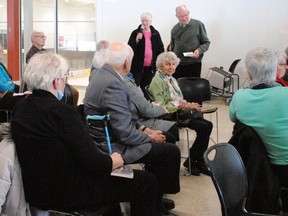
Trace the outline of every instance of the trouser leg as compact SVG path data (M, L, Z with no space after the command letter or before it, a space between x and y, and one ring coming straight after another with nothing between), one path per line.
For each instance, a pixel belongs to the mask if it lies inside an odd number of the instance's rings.
M133 74L133 78L137 86L140 86L140 84L142 76L142 70L141 72L135 71L137 72L133 71L135 72L132 71L131 73Z
M175 144L176 143L176 139L174 135L169 132L165 131L162 131L162 134L164 134L166 139L166 143L167 142Z
M195 119L190 122L188 126L191 129L195 130L197 135L197 136L191 148L190 149L190 156L192 161L198 160L202 160L203 154L207 148L208 147L210 135L213 127L213 124L209 121L205 119L201 118L202 119Z
M282 205L282 209L284 212L288 212L288 165L272 165L272 168L279 180L281 188L282 187L284 187L284 189L279 192L281 192L280 196L281 194Z
M87 201L85 203L86 208L92 208L96 206L94 205L99 206L111 203L128 202L130 203L131 211L130 210L131 216L148 216L152 215L155 216L159 213L158 206L158 196L159 198L158 186L159 184L156 176L151 173L144 171L138 170L134 170L134 176L132 179L120 177L110 177L105 180L102 185L96 185L95 188L103 187L100 193L98 190L93 191L93 185L89 192L91 198ZM101 203L99 205L99 199ZM83 200L80 202L84 202Z
M145 67L144 66L143 71L140 83L140 87L142 90L146 99L147 99L148 101L149 97L146 92L145 87L150 84L155 74L155 72L153 72L152 67Z
M197 62L196 63L185 65L178 65L174 74L173 75L174 78L177 79L183 77L201 77L202 62Z
M158 208L158 181L156 177L145 171L144 170L144 175L142 170L142 174L134 176L135 180L138 181L137 188L134 192L132 199L130 201L131 210L130 213L131 216L140 216L157 215L159 211ZM144 176L146 176L146 180L142 180ZM152 191L154 187L155 191Z
M179 129L177 125L175 124L167 131L172 134L173 134L174 138L175 136L175 141L179 141Z
M159 182L159 194L172 193L170 194L176 193L180 191L179 177L180 163L180 152L178 147L170 143L152 143L151 150L143 157L134 163L145 163L145 170L154 174L157 178Z

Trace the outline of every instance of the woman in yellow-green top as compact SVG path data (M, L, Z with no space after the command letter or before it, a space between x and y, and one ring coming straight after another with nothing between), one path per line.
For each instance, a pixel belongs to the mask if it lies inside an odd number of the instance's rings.
M200 105L197 103L189 103L183 99L183 95L177 83L176 79L172 76L175 72L180 60L173 52L165 52L160 54L157 58L156 63L157 71L155 75L150 84L149 91L153 97L155 101L159 103L164 107L171 113L175 113L179 109L184 108L188 108L195 109L200 112ZM192 175L209 174L209 173L204 163L202 158L203 154L207 148L209 141L209 139L213 126L211 122L202 118L198 118L190 121L185 126L196 131L197 135L194 143L190 149L191 167L190 171ZM187 158L183 165L187 168L189 167L189 163ZM175 118L175 115L171 114L172 118Z

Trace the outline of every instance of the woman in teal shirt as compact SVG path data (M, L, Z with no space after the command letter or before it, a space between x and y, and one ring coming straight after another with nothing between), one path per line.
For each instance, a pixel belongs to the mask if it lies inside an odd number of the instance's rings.
M288 114L287 110L288 104L288 89L275 82L278 61L274 51L266 48L257 48L248 52L245 61L246 66L249 77L251 80L250 89L240 89L234 94L231 102L229 112L231 121L235 122L237 120L253 128L258 133L264 144L272 165L272 167L279 179L282 186L288 187Z

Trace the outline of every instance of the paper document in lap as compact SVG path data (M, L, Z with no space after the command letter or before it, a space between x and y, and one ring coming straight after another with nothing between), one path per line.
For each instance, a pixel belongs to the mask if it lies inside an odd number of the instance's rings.
M133 170L131 166L127 165L125 165L121 167L113 170L111 173L111 176L115 176L127 178L133 178L134 176Z

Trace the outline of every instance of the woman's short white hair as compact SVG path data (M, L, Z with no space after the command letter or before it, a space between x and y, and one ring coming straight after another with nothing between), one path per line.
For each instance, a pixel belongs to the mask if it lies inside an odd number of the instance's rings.
M277 50L275 53L276 53L277 61L278 59L278 64L279 64L284 61L286 62L287 56L285 52L281 50Z
M24 72L23 78L25 83L27 84L27 88L31 91L35 89L49 90L52 88L54 80L58 78L65 78L69 69L67 62L63 57L58 54L43 52L42 54L41 52L34 55L26 66Z
M105 57L106 49L109 47L110 43L109 41L105 40L100 40L96 45L96 52L94 54L93 61L92 59L92 64L95 68L99 68L102 67L105 62Z
M164 52L158 55L157 59L156 60L156 65L157 69L159 69L163 67L167 61L171 61L171 60L175 61L176 67L179 65L180 60L176 55L174 52L170 51L166 52Z
M263 83L271 82L275 81L276 74L278 61L274 50L267 48L263 48L260 47L253 49L248 52L245 59L246 68L250 73L252 77L252 82L258 83L265 82Z
M140 17L142 21L143 20L152 20L152 14L148 13L150 12L145 12L143 13L142 13Z

